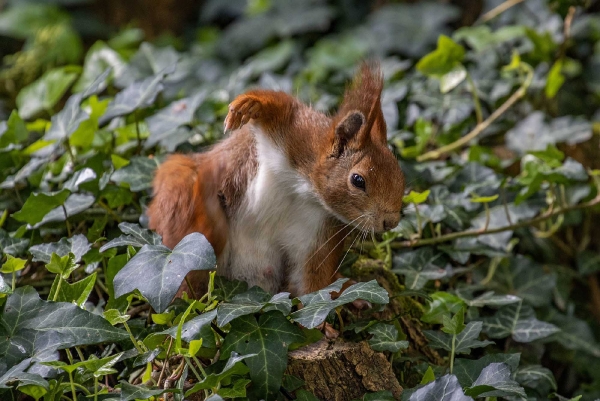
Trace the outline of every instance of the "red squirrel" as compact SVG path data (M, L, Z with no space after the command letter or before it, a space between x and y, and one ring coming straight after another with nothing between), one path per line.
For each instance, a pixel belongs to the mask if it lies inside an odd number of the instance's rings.
M271 293L288 290L294 297L321 289L334 281L343 255L344 239L351 231L380 232L394 228L399 222L404 190L404 177L397 160L387 146L386 126L381 108L382 75L377 65L364 63L347 89L338 112L331 118L283 92L257 89L238 96L229 106L224 129L232 134L206 152L189 155L171 155L158 169L153 183L154 197L148 209L149 226L161 235L165 245L172 248L186 235L192 232L201 232L213 246L217 256L217 274L257 285ZM202 272L194 271L189 278L195 287L205 280Z

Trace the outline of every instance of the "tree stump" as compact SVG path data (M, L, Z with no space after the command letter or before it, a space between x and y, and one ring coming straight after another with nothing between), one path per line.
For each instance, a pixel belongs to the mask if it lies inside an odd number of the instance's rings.
M293 375L305 381L305 388L310 391L319 399L330 401L347 401L360 398L366 393L386 390L391 392L396 399L400 399L402 389L393 372L391 365L383 354L373 351L366 342L356 343L345 342L341 340L330 342L324 339L318 342L291 352L288 358L287 374Z

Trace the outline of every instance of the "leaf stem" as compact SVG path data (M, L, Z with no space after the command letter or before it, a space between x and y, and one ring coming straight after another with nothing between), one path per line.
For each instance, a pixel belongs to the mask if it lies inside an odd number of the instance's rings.
M451 351L450 358L450 374L454 373L453 372L454 358L455 354L455 350L456 334L453 334L452 339Z
M123 322L123 324L130 337L131 340L134 346L138 351L141 355L142 354L145 352L138 343L138 342L133 335L127 323L128 322Z
M466 77L471 89L475 111L477 122L479 124L481 124L483 120L482 110L480 101L477 92L477 88L469 72L467 71Z
M73 378L72 372L70 371L66 372L68 373L70 384L73 400L77 400L76 392L74 383Z
M62 281L63 281L62 277L59 277L58 282L55 293L54 294L52 301L56 302L58 297L59 292L60 292Z
M493 123L498 118L503 114L520 99L524 96L533 79L533 70L528 66L526 71L527 75L519 89L516 91L497 109L485 120L479 124L470 132L456 141L449 144L428 152L416 158L418 162L439 158L441 155L457 149L468 143L479 135Z

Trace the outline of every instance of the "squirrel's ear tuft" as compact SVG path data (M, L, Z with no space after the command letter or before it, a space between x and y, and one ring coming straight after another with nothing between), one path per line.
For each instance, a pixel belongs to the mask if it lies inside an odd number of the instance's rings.
M346 148L348 143L356 137L365 123L365 117L360 111L354 110L356 111L351 111L335 126L335 136L334 140L333 155L339 158Z
M364 62L360 66L356 75L351 83L345 92L344 99L340 107L338 114L344 116L350 111L359 111L363 114L365 121L364 123L366 136L370 136L372 140L383 143L387 142L386 126L381 107L381 96L383 85L383 76L379 64L375 62Z

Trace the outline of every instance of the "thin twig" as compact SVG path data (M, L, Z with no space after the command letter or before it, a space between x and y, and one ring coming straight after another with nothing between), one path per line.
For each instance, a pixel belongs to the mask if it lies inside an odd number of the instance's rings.
M510 8L521 3L526 0L507 0L491 10L486 13L480 17L477 23L484 23L496 17Z
M474 129L466 135L454 142L434 150L428 152L416 158L418 162L439 158L443 154L459 148L468 143L482 133L487 128L498 118L503 114L520 99L524 96L533 78L533 71L528 68L526 78L517 91L515 92L497 109L485 120L480 124L476 125Z
M499 232L510 231L525 227L534 225L547 220L558 215L564 214L571 211L590 208L600 204L600 194L588 202L563 208L555 209L542 214L538 217L505 226L493 228L483 231L480 229L476 229L452 233L433 238L429 238L416 240L410 240L391 242L391 248L396 249L438 244L451 241L458 238L478 236L499 233ZM372 245L366 242L365 248L369 249Z

